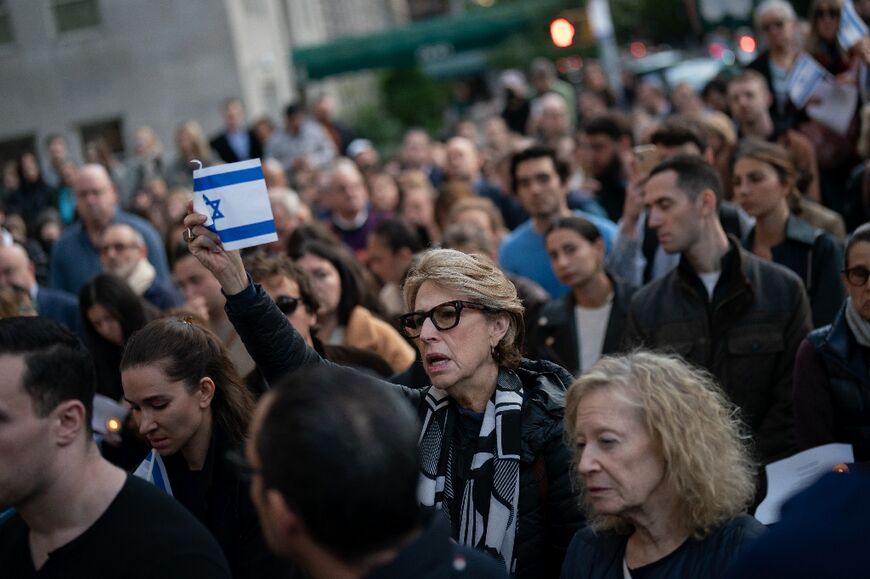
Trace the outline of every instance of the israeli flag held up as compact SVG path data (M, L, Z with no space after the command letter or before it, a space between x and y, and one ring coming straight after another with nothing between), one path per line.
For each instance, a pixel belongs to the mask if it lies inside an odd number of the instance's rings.
M266 187L260 159L251 160L194 170L194 210L207 216L206 226L219 235L225 249L234 250L259 245L277 240L277 234Z

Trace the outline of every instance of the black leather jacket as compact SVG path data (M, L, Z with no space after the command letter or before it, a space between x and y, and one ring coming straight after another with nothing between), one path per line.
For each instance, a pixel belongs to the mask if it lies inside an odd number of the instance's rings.
M531 331L528 346L529 355L535 358L549 360L569 370L576 376L580 376L580 363L577 324L574 310L576 305L573 295L569 292L561 298L549 302L541 308L535 326ZM637 287L619 278L610 277L614 292L612 306L607 326L601 356L618 352L624 349L624 335L628 308Z
M801 280L791 271L746 252L734 237L729 237L730 250L721 260L721 275L711 301L701 280L684 256L676 270L638 290L629 308L626 338L628 343L676 352L688 361L708 370L715 376L730 399L742 411L742 417L753 433L757 458L765 462L786 456L794 449L794 428L792 386L792 372L796 352L801 341L811 329L809 304Z
M524 360L516 372L523 384L524 392L518 528L515 545L516 577L542 578L557 577L569 543L574 533L584 523L571 484L571 452L563 440L563 426L565 389L572 379L568 372L550 362ZM250 284L246 290L227 298L226 310L232 323L252 357L268 382L274 383L289 372L304 366L328 363L309 347L259 285ZM411 388L397 384L389 384L398 388L414 407L422 419L425 415L425 398L428 388ZM453 539L458 534L454 528Z

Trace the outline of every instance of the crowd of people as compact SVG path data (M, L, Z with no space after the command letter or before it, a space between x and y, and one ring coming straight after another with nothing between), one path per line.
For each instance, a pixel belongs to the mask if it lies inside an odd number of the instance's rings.
M580 84L567 83L545 58L498 76L498 98L434 136L411 126L390 158L337 117L331 96L286 106L283 127L262 118L248 125L240 99L224 103L224 129L209 140L194 119L179 123L171 156L148 127L138 128L130 157L118 160L100 140L87 144L84 164L73 163L62 135L47 138L43 165L34 150L3 166L0 268L0 569L14 577L424 577L620 578L777 576L789 563L789 576L857 576L867 566L865 461L870 461L870 175L870 37L845 50L836 41L843 0L813 0L805 23L785 0L765 0L754 11L754 23L766 49L747 67L722 73L700 90L638 77L616 93L598 63L586 60ZM229 252L192 206L192 160L207 166L260 158L279 239L264 246ZM765 494L764 465L831 441L852 444L856 465L789 504L771 531L751 515ZM787 74L804 52L860 95L845 135L789 100ZM128 416L112 429L95 418L99 399L118 403ZM832 531L850 555L819 565ZM843 526L821 531L825 514L807 495L842 514ZM870 1L853 5L869 21Z

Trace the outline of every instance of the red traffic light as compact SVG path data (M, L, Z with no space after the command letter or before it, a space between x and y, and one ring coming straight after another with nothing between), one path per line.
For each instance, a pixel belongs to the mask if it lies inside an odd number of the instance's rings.
M575 26L565 18L557 18L550 23L550 34L552 42L556 47L563 48L569 47L573 44L575 33Z

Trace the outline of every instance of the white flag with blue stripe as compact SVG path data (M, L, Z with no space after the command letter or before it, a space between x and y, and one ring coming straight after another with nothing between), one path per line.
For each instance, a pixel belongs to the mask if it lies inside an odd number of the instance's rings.
M802 53L798 58L787 78L788 96L797 108L804 108L813 94L818 91L820 87L829 75L825 69L814 59L806 53Z
M851 0L846 0L843 5L838 33L838 41L845 50L849 50L862 38L868 35L868 28L862 19L858 14Z
M269 243L277 240L277 234L264 178L260 158L245 161L200 169L193 171L194 183L194 210L207 216L206 226L220 236L224 249L233 250Z
M133 473L133 475L150 483L172 497L173 495L167 471L160 455L152 449L142 462Z

